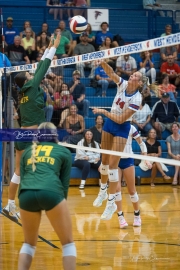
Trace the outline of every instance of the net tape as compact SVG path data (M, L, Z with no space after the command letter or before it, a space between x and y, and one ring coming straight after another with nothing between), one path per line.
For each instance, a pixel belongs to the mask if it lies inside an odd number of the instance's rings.
M145 155L137 154L132 154L128 153L120 152L109 150L93 148L76 145L69 144L67 143L63 143L59 142L58 144L65 147L76 149L78 149L86 151L90 151L102 154L111 155L113 155L126 158L131 158L148 161L155 162L163 163L166 164L176 166L180 166L180 161L178 161L174 159L168 159L156 157L149 156Z
M175 33L177 34L172 34L170 35L157 38L144 41L131 44L100 51L69 57L56 60L52 60L51 65L51 67L63 66L68 65L76 64L82 62L86 62L113 57L124 55L128 54L139 53L143 51L159 49L163 47L178 45L180 42L180 33ZM30 70L34 70L38 67L37 66L38 63L32 63L34 64L20 65L21 66L6 67L6 72L17 72ZM1 68L0 71L3 72L3 68Z

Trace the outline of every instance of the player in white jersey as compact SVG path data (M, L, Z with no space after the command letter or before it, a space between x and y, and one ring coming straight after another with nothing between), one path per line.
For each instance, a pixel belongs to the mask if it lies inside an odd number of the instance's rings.
M128 136L130 129L130 122L133 114L138 110L140 105L142 101L142 97L139 91L143 88L143 84L147 82L147 78L143 76L140 72L136 72L132 75L130 77L128 81L126 81L119 77L107 63L101 60L99 63L110 78L112 80L117 84L117 93L113 102L111 113L103 109L94 108L93 111L94 114L104 114L108 119L105 123L102 133L101 146L102 149L111 150L121 152L123 152ZM94 206L101 205L103 200L106 200L108 198L107 204L104 212L101 216L101 219L106 220L110 219L117 208L115 201L115 196L118 180L118 166L120 157L112 155L102 154L102 161L100 169L101 175L101 186L100 191L96 199L93 204ZM109 177L109 197L107 194L107 180Z
M139 206L139 198L136 190L135 183L135 176L134 159L132 158L123 158L123 156L120 160L118 167L119 173L119 180L116 193L116 200L118 216L120 227L120 228L124 228L128 226L128 225L124 217L122 210L122 206L121 185L121 181L122 173L126 181L129 195L133 205L134 211L134 219L133 226L137 227L141 226L141 220ZM131 125L130 131L124 151L126 153L133 154L132 147L132 139L136 140L140 147L142 155L143 154L147 154L147 149L146 145L143 141L135 127Z

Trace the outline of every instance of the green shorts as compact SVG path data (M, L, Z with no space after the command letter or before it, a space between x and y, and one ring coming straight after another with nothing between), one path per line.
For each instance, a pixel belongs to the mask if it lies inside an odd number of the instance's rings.
M48 211L52 209L57 205L64 199L64 195L62 191L62 194L46 190L21 190L19 196L19 207L24 210L31 212L38 212L42 210Z
M16 140L15 145L15 149L19 151L20 151L24 150L31 145L32 145L32 142L17 142Z

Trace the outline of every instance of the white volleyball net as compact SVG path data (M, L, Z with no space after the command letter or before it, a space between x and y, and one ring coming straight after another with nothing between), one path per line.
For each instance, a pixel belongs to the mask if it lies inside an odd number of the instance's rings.
M108 62L115 59L115 70L116 68L116 63L120 57L127 55L131 55L137 62L141 52L149 51L153 52L154 66L158 74L159 71L160 61L160 54L159 49L166 47L177 46L180 42L180 33L176 33L171 35L126 45L119 47L115 47L107 50L97 51L91 53L53 60L52 59L51 68L42 82L42 86L46 92L50 94L51 98L46 101L46 106L51 108L51 113L47 108L46 115L49 113L51 117L50 121L54 123L58 128L58 130L60 141L66 143L67 147L71 148L72 152L76 152L77 145L78 141L82 139L84 130L92 128L97 124L96 117L91 110L95 107L104 108L109 111L112 105L117 90L116 85L107 88L106 95L102 96L102 86L98 85L95 79L95 73L91 74L92 68L96 68L97 60L103 59ZM66 97L62 97L61 92L67 90L62 90L63 83L67 84L69 89L73 86L74 72L75 72L79 80L79 82L85 90L85 99L87 100L86 107L86 112L82 105L78 107L78 111L76 113L86 117L83 118L83 127L81 121L77 120L79 126L77 127L75 123L68 122L67 119L72 113L69 108L70 105L77 101ZM34 64L15 66L6 69L12 73L16 72L25 71L33 72L37 67L37 63ZM140 148L136 148L134 153L138 154L131 157L138 159L142 159L151 161L159 160L158 158L146 157L140 155ZM168 160L164 158L167 153L167 146L165 148L162 162L170 165L174 164L178 165L179 161ZM159 100L153 91L150 94L151 100L149 104L152 110L154 103ZM114 155L127 157L127 154L123 153L117 153L115 151L107 153ZM98 152L103 153L103 149L98 150ZM104 120L102 121L106 121L106 117L102 115ZM48 116L46 121L49 121ZM78 127L80 131L82 132L78 132ZM83 70L83 77L82 74L82 68ZM75 126L75 130L73 131L74 126Z

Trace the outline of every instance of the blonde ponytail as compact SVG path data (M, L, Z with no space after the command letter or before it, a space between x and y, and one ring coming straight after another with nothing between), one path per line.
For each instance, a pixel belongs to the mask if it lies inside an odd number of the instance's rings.
M33 141L32 148L31 157L32 167L33 173L36 169L36 167L35 163L37 162L36 157L37 142Z

